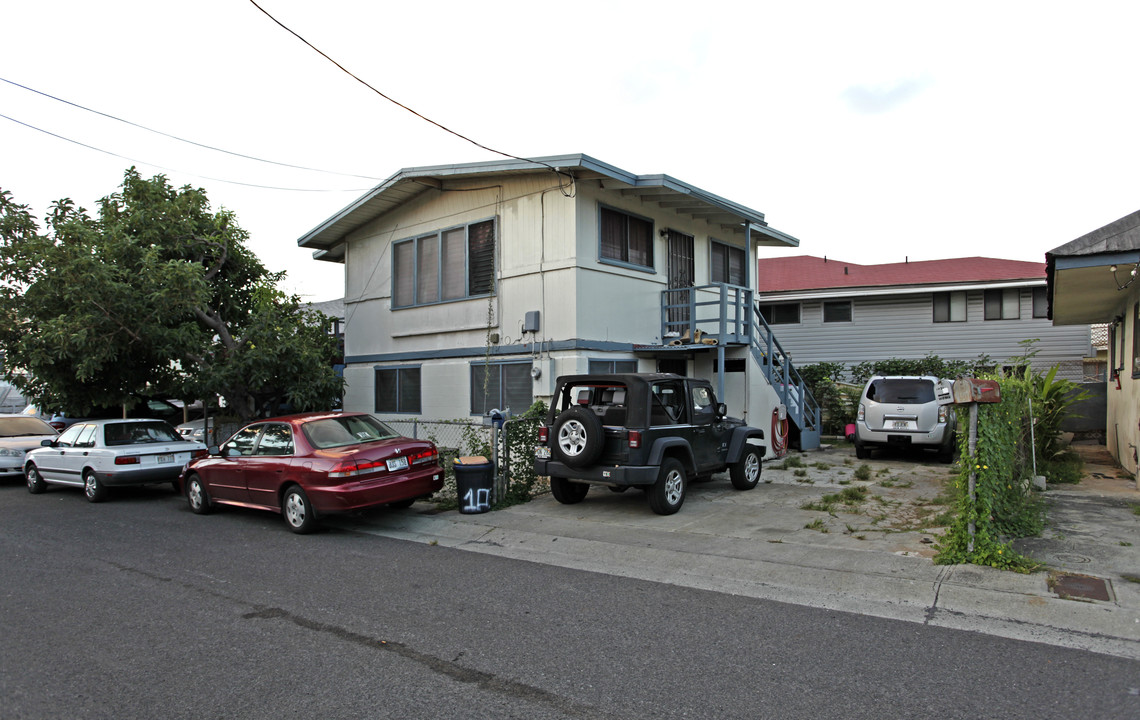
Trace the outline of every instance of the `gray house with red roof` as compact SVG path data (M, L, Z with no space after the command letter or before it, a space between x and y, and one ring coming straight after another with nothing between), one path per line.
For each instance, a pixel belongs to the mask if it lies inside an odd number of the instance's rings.
M1038 339L1033 367L1043 369L1060 364L1059 376L1080 382L1085 375L1085 362L1095 363L1089 324L1054 326L1049 317L1045 263L978 257L871 265L863 265L825 257L797 256L758 260L757 303L785 349L799 367L819 362L840 362L848 365L890 358L919 359L931 354L950 360L976 360L982 353L998 364L1024 353L1023 340Z

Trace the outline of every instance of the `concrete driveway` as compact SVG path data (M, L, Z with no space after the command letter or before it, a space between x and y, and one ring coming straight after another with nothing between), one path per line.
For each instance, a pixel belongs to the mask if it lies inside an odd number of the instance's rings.
M524 505L483 514L435 513L433 505L419 503L408 510L335 520L335 527L542 563L761 598L1032 640L1140 659L1140 576L1140 543L1140 518L1131 508L1140 506L1140 494L1132 481L1093 469L1088 484L1048 488L1051 522L1043 537L1019 542L1018 549L1049 564L1053 571L1026 575L984 567L933 565L934 543L941 532L955 466L934 462L934 457L877 455L869 461L856 460L850 446L794 454L792 461L765 462L760 486L750 491L735 491L725 475L691 486L682 510L671 517L652 514L641 491L612 492L595 486L580 505L560 505L547 493ZM1080 598L1053 589L1059 572L1105 580L1108 600Z

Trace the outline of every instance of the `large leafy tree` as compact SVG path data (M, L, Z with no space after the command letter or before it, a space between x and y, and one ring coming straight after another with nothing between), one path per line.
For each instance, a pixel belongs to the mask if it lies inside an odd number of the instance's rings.
M100 200L97 218L67 199L52 204L43 233L27 207L16 203L8 191L0 190L0 340L6 377L41 406L83 415L96 406L131 405L142 394L191 399L223 396L231 409L244 419L287 402L296 410L327 409L339 401L343 383L331 367L338 343L327 331L328 317L301 309L297 298L275 289L282 274L269 272L246 246L248 236L228 210L212 211L204 191L187 186L176 190L161 175L145 180L133 168L127 171L119 191Z

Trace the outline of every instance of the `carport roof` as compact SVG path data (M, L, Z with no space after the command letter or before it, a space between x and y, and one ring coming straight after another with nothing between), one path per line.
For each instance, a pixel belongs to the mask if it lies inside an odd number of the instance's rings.
M601 179L606 181L606 187L647 202L654 202L679 214L700 218L719 225L724 234L741 234L757 244L796 247L800 243L797 239L768 226L762 213L728 200L666 175L635 175L580 153L531 159L508 159L476 163L407 168L401 170L301 237L297 243L302 247L312 248L316 259L343 262L345 238L353 231L426 192L443 190L449 179L555 172L571 176L576 180Z
M1118 310L1124 298L1121 286L1129 281L1131 269L1140 268L1140 210L1132 213L1046 253L1050 317L1056 325L1108 322Z

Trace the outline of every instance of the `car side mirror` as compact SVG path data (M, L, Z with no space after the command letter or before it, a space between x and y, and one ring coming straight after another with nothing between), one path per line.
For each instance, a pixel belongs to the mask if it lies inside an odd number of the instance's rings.
M725 417L727 414L727 407L725 403L721 402L716 404L716 412L718 417L721 418Z
M44 447L51 447L55 446L55 440L51 439L45 439L41 441L40 445Z

